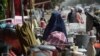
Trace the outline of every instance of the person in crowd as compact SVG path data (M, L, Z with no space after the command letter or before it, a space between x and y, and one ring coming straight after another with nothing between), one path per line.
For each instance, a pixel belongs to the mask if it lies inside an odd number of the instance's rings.
M70 23L75 23L76 22L75 18L76 20L75 15L75 9L73 8L71 8L71 10L68 14L67 21Z
M89 42L87 48L87 56L96 56L96 50L94 46L95 42L96 42L96 38L92 36L91 36L89 40Z
M33 14L36 18L38 23L40 20L41 16L40 9L39 8L35 8L33 11Z
M41 18L45 17L44 16L45 11L44 8L41 8L40 10ZM40 18L40 20L41 20L41 19Z
M51 32L55 31L59 28L60 31L64 33L67 38L67 35L64 22L62 18L60 13L56 11L55 10L52 14L50 19L46 27L43 35L43 39L46 40L50 34Z
M82 9L81 8L77 8L76 17L78 23L84 24L84 22L82 16Z
M46 27L46 20L43 18L41 18L40 21L40 27L43 29L47 28Z
M69 11L64 8L66 7L62 7L61 10L61 16L65 23L66 21L67 23L67 17L69 12L67 12Z
M60 9L59 5L56 5L53 12L59 12L60 14Z

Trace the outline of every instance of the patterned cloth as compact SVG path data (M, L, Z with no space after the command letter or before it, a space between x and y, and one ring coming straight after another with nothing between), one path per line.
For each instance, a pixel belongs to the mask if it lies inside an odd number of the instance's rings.
M36 38L34 32L32 32L31 24L28 22L23 22L25 23L21 26L23 27L19 27L19 25L16 26L16 31L18 35L17 35L20 42L21 46L23 50L22 49L23 53L24 54L28 54L27 51L28 53L28 48L31 46L35 46L39 44L37 43Z
M11 50L10 49L9 54L8 56L18 56Z
M51 45L53 45L61 49L65 47L64 43L65 45L67 42L67 40L64 33L63 32L55 31L53 32L48 36L47 43Z

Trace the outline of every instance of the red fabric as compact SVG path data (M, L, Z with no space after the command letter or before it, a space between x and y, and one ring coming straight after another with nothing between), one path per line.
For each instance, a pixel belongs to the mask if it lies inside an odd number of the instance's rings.
M94 46L96 48L100 48L100 43L95 43Z
M48 38L47 41L48 44L54 45L59 48L61 49L65 47L64 43L65 45L67 42L67 40L65 34L61 32L55 31L51 33Z
M15 10L15 15L21 15L21 2L20 1L22 0L14 0Z
M52 56L52 51L41 51L47 56Z
M14 0L15 11L15 15L20 16L21 16L21 0ZM27 15L27 10L26 12L27 7L27 3L28 1L27 0L23 0L24 10L24 15Z
M18 56L11 50L10 49L9 56Z
M4 38L5 43L6 43L12 47L11 49L15 49L13 51L17 54L21 54L22 51L20 43L18 39L13 39L14 37L13 38L9 37L5 37L5 40Z
M53 53L53 55L51 56L59 56L59 52L56 50L52 51Z
M5 42L10 45L14 48L19 49L21 48L20 43L18 39L13 39L10 37L5 37Z

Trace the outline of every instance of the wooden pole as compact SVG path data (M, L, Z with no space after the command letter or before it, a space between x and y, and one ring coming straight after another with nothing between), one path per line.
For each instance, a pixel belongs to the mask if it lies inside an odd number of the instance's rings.
M34 10L35 6L35 0L32 0L32 7Z
M21 11L22 21L24 24L24 9L23 0L21 0Z
M14 0L10 0L11 4L10 3L11 9L11 18L15 18L15 11Z
M32 25L32 0L29 0L29 5L30 11L29 13L30 17L30 21Z

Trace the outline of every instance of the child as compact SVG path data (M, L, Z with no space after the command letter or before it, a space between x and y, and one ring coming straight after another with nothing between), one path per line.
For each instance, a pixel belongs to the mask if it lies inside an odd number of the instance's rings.
M46 20L43 18L41 18L40 21L40 27L43 29L47 28L46 27Z

